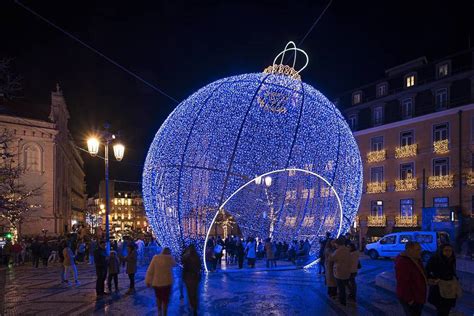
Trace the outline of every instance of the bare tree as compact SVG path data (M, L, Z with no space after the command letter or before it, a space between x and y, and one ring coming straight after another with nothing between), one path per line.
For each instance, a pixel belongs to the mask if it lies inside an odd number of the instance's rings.
M0 59L0 96L3 96L9 98L16 96L22 90L21 77L16 75L13 75L11 71L11 63L12 59L8 58Z
M13 150L9 146L12 142L13 138L11 132L5 131L0 136L0 150L1 154L0 161L0 218L7 221L11 229L15 230L20 234L20 227L26 216L32 209L39 207L31 202L32 198L40 194L42 186L30 188L23 183L21 178L24 171L14 159L15 155Z

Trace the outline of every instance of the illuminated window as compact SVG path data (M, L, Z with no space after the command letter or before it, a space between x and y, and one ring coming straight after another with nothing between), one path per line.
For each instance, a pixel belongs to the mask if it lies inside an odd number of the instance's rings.
M402 118L406 119L407 118L411 118L413 115L413 99L411 98L407 98L402 100Z
M411 87L415 85L415 75L409 75L405 77L405 87L407 88Z
M413 215L414 200L412 199L401 199L400 202L400 215L403 217L409 217Z
M434 197L433 200L433 207L441 208L444 207L449 207L449 197Z
M444 123L442 124L438 124L433 126L433 142L445 140L449 139L449 125L448 123Z
M352 99L352 104L355 105L361 103L361 96L362 96L361 92L355 92L354 94L353 92Z
M24 150L24 166L25 170L30 171L41 171L41 152L40 148L36 145L31 144L31 145L26 146Z
M447 108L448 102L448 92L447 88L441 88L443 89L438 89L435 94L435 100L436 110L443 110Z
M387 95L388 86L387 83L384 83L377 85L376 92L377 97L381 97Z
M378 217L383 216L383 201L379 200L375 201L371 201L371 216L376 216Z
M405 180L413 177L414 175L414 163L412 162L408 163L406 163L400 164L400 180Z
M449 67L448 63L445 63L438 65L437 75L439 79L440 78L447 76L449 73Z
M374 108L373 115L373 124L375 125L379 125L383 123L383 107L381 106Z
M400 146L408 146L414 144L414 135L413 131L404 131L400 133Z
M384 149L384 140L383 136L377 136L379 137L375 137L371 138L371 150L374 151L380 151Z
M433 176L445 176L449 175L449 158L437 158L433 160Z
M371 182L383 182L384 180L384 172L383 167L373 167L375 168L371 168Z

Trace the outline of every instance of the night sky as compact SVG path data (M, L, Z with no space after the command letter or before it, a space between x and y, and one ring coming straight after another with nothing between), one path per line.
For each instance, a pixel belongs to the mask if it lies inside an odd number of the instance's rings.
M43 1L23 0L22 3L180 101L201 87L220 78L243 73L262 71L289 40L300 41L325 7L328 1ZM130 181L141 181L141 170L148 148L158 128L177 104L52 27L12 1L2 0L0 6L0 26L1 34L0 57L12 57L14 71L23 77L24 97L37 103L47 104L57 81L61 84L71 114L70 128L77 144L85 147L85 139L89 133L109 122L114 130L119 131L126 146L126 156L122 163L112 163L111 178ZM310 64L302 74L303 80L315 87L332 100L343 92L381 78L385 69L425 55L430 61L468 48L469 36L474 47L474 1L356 1L334 0L327 12L301 46L310 56ZM96 192L99 180L103 177L103 161L84 155L88 194Z

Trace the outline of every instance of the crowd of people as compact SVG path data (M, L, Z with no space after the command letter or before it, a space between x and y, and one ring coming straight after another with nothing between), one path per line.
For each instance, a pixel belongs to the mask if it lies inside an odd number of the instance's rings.
M17 266L29 262L34 268L47 267L49 263L60 263L60 282L64 285L79 284L77 264L94 264L96 272L96 293L98 300L114 292L119 293L118 276L122 271L128 275L129 283L127 294L135 294L135 277L137 266L149 263L145 278L145 284L154 289L159 314L166 316L174 278L173 269L177 264L169 247L162 248L156 241L129 238L125 237L121 240L112 242L109 253L104 240L77 238L73 235L66 237L52 240L36 238L12 243L8 241L1 250L0 257L3 264ZM426 300L436 307L439 316L448 315L461 294L461 289L456 273L456 259L453 247L448 244L441 245L438 252L424 265L421 259L421 246L418 242L408 241L404 252L395 259L395 268L397 285L396 293L406 315L420 315ZM299 260L307 260L311 247L309 241L276 242L270 238L263 240L252 238L229 237L224 240L219 237L209 239L205 249L208 269L213 272L218 269L224 259L227 265L237 264L239 269L243 267L245 257L249 268L255 268L256 259L266 260L266 268L276 267L278 260L287 260L297 264ZM325 237L319 241L319 274L324 274L328 296L345 306L348 301L356 303L357 291L356 277L361 265L359 259L360 252L350 234L333 239L328 232ZM196 316L198 308L198 291L202 268L201 259L195 246L191 244L185 249L180 258L182 266L180 288L181 298L185 284L192 313Z
M262 239L250 237L244 239L238 236L230 236L224 239L219 236L217 238L211 237L207 242L205 250L206 256L206 265L211 272L220 269L223 259L228 267L236 264L239 269L243 269L245 259L247 259L246 263L249 268L255 268L256 261L265 259L267 268L272 268L277 266L277 260L287 260L297 265L301 265L308 261L311 245L308 239L299 241L294 240L290 243L276 241L271 238Z

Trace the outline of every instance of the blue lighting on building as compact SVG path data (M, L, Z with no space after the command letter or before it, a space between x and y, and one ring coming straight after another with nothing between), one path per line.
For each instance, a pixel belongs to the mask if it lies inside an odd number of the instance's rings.
M350 130L339 110L323 95L311 86L289 76L280 74L254 73L225 78L209 84L179 104L159 129L149 149L143 173L143 196L148 218L154 233L162 245L170 247L175 255L180 255L184 246L195 242L201 252L216 214L225 201L225 211L232 215L245 237L249 236L265 238L271 235L275 240L309 239L313 246L310 254L317 255L318 239L329 230L335 235L346 233L356 216L362 191L362 168L359 150ZM270 173L272 178L270 187L255 177Z

